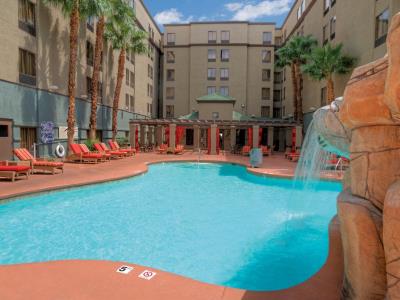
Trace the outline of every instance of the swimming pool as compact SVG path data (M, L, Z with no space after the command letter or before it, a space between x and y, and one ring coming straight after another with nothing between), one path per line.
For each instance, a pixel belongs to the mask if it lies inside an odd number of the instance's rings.
M209 283L251 290L276 290L290 287L306 280L317 272L326 260L328 252L328 224L336 212L336 198L341 186L335 183L321 182L314 191L294 188L291 180L259 177L248 173L244 167L228 164L167 163L149 166L149 173L131 179L36 195L0 205L0 264L9 264L71 259L92 259L131 262L171 272Z

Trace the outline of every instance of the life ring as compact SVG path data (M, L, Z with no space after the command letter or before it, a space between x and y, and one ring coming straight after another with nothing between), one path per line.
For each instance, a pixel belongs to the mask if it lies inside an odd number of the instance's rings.
M65 155L66 154L64 146L63 146L60 144L58 144L55 150L55 155L59 158L63 158Z

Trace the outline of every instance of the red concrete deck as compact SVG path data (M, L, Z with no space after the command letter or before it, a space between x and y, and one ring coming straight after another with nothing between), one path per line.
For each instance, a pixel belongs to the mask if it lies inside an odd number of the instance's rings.
M0 266L0 299L111 299L138 299L153 300L174 299L191 300L200 299L204 300L223 299L227 300L288 299L339 299L343 270L341 243L337 221L331 223L329 258L324 266L314 277L302 284L290 289L274 292L254 292L222 287L203 283L165 272L149 269L157 272L156 276L149 281L137 277L142 271L149 268L127 264L136 268L127 275L116 273L116 269L125 263L102 261L64 261L4 266ZM197 161L199 155L191 153L186 153L180 156L171 156L152 154L140 154L135 157L94 165L66 164L64 175L32 175L29 180L22 180L12 183L0 180L0 200L32 193L119 179L140 174L147 171L147 164L165 161ZM250 170L263 175L289 177L293 176L295 164L286 160L279 154L265 159L262 168ZM200 161L229 162L247 165L249 157L233 156L215 156L201 155Z

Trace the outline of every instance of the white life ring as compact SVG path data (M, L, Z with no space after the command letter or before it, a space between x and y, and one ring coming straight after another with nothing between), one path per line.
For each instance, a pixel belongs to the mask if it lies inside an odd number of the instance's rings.
M55 150L55 153L58 158L63 158L65 155L66 154L65 149L63 146L64 145L58 144Z

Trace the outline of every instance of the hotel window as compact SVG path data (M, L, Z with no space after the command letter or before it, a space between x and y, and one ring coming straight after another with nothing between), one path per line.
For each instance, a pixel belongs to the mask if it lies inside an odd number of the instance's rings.
M301 7L302 6L300 6L297 11L297 20L299 20L300 19L302 14Z
M207 94L210 95L215 94L216 92L216 87L214 86L211 86L207 87Z
M130 97L130 111L133 112L134 112L135 108L135 98L132 94Z
M331 18L330 23L330 38L333 39L335 38L336 26L336 16L335 16Z
M230 50L228 49L222 49L221 52L221 61L226 62L228 62L230 59Z
M216 78L216 69L214 68L209 68L207 73L208 80L215 80Z
M224 69L220 69L220 79L223 80L229 80L229 69L225 68Z
M324 2L324 15L328 12L330 7L331 1L332 0L323 0Z
M125 110L129 110L130 95L128 94L126 94L125 105Z
M19 0L18 3L18 7L19 27L20 29L34 36L36 35L35 20L36 19L35 12L35 4L31 2L28 0Z
M148 77L151 79L153 79L153 67L150 65L148 65Z
M135 86L135 74L132 72L130 72L130 87L134 88Z
M270 81L271 79L271 70L269 69L263 69L262 72L262 80L265 81Z
M327 31L328 25L324 25L323 28L323 45L325 45L328 41L328 36Z
M261 109L261 117L266 118L268 118L270 115L270 106L262 106Z
M274 83L278 84L282 83L282 73L280 72L274 72Z
M150 84L148 84L147 89L147 96L149 97L153 97L153 86Z
M216 60L216 50L214 49L208 49L208 61L211 62L215 62Z
M35 86L36 84L36 63L35 54L23 49L19 49L19 82L22 83Z
M276 102L280 102L281 100L281 91L279 90L274 90L273 95L273 101Z
M130 84L130 73L128 69L126 69L126 85L129 86Z
M265 63L271 63L272 53L270 50L262 50L262 62Z
M94 56L94 47L92 43L88 41L87 40L86 47L86 51L87 65L92 66L93 66Z
M389 25L389 10L385 9L381 14L376 17L375 26L375 47L377 47L385 43L388 31Z
M167 63L175 63L175 53L172 51L167 51Z
M272 32L263 32L263 44L266 45L271 45L272 43Z
M175 97L175 88L173 87L167 87L166 90L166 98L170 100L173 100Z
M94 32L95 21L95 17L91 16L90 15L87 19L86 25L88 29L92 32Z
M37 143L37 129L34 127L21 127L20 130L20 147L27 149L32 149L34 143Z
M262 88L262 100L270 100L270 88Z
M170 45L175 45L176 39L176 34L174 33L168 33L167 36L167 44Z
M326 105L327 95L327 88L325 87L321 89L321 91L320 106L322 107Z
M280 46L282 43L282 37L275 37L275 44L276 46Z
M170 118L168 119L174 118L174 106L172 105L166 105L166 118Z
M221 43L229 43L230 41L230 31L222 31L221 34Z
M220 90L220 94L223 96L229 96L229 87L221 87Z
M302 4L301 5L302 13L304 13L306 8L306 0L303 0Z
M175 70L171 69L168 69L167 72L167 81L175 81Z
M217 42L217 32L215 31L209 31L208 34L208 43L213 43L213 44Z

